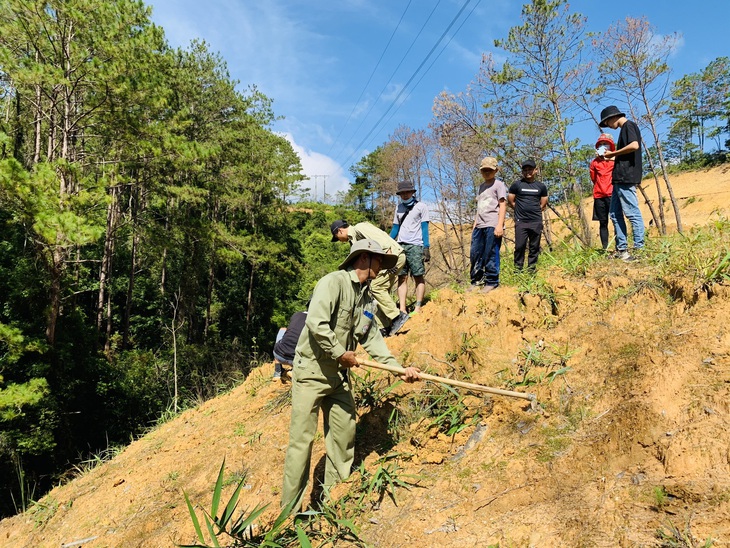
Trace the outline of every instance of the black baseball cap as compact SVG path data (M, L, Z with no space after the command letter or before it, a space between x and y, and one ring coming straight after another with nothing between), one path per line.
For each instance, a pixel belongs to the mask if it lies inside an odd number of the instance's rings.
M521 167L524 169L526 167L536 168L536 162L532 159L525 159L527 160L523 161Z
M332 242L339 241L336 235L338 230L341 228L345 228L349 226L346 220L337 220L332 223L330 227L332 235Z

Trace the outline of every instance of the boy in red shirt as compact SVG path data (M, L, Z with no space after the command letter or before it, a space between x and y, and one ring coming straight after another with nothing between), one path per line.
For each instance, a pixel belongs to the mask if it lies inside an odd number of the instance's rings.
M596 157L590 162L590 178L594 185L593 190L594 203L592 220L599 221L599 234L604 252L607 248L609 242L608 231L609 212L613 188L612 183L612 174L615 161L611 158L605 158L604 153L608 150L615 151L615 145L611 135L602 132L596 143Z

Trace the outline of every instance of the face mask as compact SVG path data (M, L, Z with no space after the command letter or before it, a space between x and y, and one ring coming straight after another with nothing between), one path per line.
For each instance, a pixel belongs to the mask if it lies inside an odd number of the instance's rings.
M415 196L411 196L408 200L401 198L401 202L405 205L410 205L414 203L415 201Z

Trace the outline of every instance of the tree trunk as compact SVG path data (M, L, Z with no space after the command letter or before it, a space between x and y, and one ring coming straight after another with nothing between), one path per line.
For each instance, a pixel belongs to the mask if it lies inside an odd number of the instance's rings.
M679 233L683 233L683 228L681 220L681 215L678 204L674 196L672 187L667 175L666 162L664 159L661 143L655 124L654 117L652 114L647 117L654 138L660 165L665 183L668 191L675 215L677 226L677 230ZM644 92L642 95L647 113L651 113L648 100ZM663 203L660 202L659 206L663 213Z
M644 148L654 179L657 193L659 208L659 221L656 225L662 235L666 235L666 223L663 205L664 201L659 180L653 158L650 153L644 142ZM657 222L656 217L653 221Z
M251 263L251 268L247 298L246 327L248 331L248 329L250 324L253 307L253 298L252 296L253 292L255 269L254 263Z
M640 183L637 187L643 197L646 204L649 209L650 213L655 224L658 226L657 215L656 211L654 207L641 184Z
M136 262L137 250L139 242L139 235L137 229L137 203L135 199L137 188L133 185L130 195L129 211L131 211L132 221L131 225L132 235L132 244L130 254L130 267L123 323L122 350L126 350L129 343L129 331L136 271Z
M660 142L657 141L656 145L663 178L668 192L675 216L677 226L677 230L680 234L683 233L683 227L681 219L681 215L678 202L675 197L673 191L667 172L666 163L663 156L663 151ZM661 205L663 210L663 202Z
M110 199L107 209L107 218L104 245L99 277L99 287L97 299L97 310L96 327L98 332L101 333L106 297L106 290L110 275L115 233L116 229L118 213L117 202L118 186L109 187Z
M215 279L216 253L217 245L217 240L214 236L213 240L208 275L208 281L206 293L206 313L204 329L204 340L207 340L209 328L211 324L211 318L212 296ZM216 200L213 207L212 220L214 223L218 220L219 206L218 201Z
M41 148L42 120L41 94L42 90L38 83L35 87L35 106L34 113L35 111L34 130L34 143L33 166L37 165L40 161ZM36 53L36 63L38 60L38 53Z
M49 299L50 303L46 329L46 340L51 347L55 346L56 334L56 327L61 308L61 280L63 269L65 262L64 250L59 247L53 250L51 257L50 274L51 278Z

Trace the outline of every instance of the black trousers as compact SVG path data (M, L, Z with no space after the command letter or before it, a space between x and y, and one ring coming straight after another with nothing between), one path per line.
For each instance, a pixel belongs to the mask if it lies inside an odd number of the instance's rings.
M535 270L540 251L540 243L543 227L542 221L528 222L515 221L515 237L514 262L516 270L522 270L524 266L525 252L529 243L528 264L528 269Z

